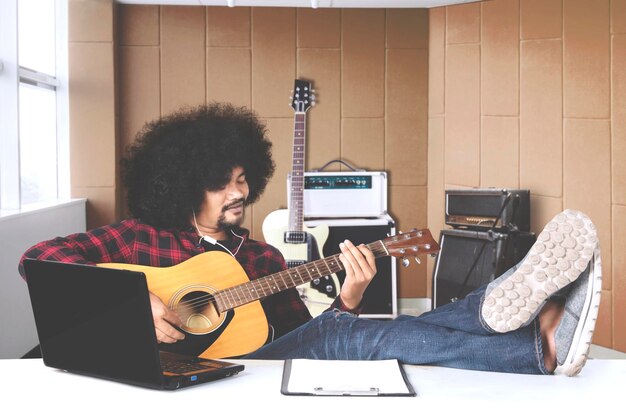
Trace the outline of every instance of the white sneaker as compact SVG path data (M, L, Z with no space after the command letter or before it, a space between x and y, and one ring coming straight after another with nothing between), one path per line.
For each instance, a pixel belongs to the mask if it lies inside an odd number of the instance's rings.
M581 212L573 210L566 210L553 218L544 228L524 259L520 263L487 286L481 312L484 322L494 331L502 333L514 330L527 325L534 319L550 296L575 281L588 266L598 245L598 240L595 226L587 216Z

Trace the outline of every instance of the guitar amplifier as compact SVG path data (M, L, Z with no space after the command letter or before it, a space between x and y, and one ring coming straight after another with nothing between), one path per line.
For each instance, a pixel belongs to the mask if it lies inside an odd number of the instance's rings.
M379 171L329 172L304 172L304 188L303 195L304 217L309 219L320 218L378 218L387 214L387 172ZM291 190L291 176L287 180L287 191Z
M456 228L465 228L479 230L514 230L524 232L530 231L530 191L518 189L513 190L490 188L475 189L445 190L445 223Z

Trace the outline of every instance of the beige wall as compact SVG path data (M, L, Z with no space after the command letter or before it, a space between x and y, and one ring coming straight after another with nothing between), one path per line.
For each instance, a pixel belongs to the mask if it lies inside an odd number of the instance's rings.
M493 0L430 10L428 188L428 226L433 231L443 227L443 197L445 188L490 187L528 188L531 192L531 219L533 231L538 232L553 215L565 208L579 209L589 214L598 227L601 245L604 277L601 310L594 342L626 352L626 239L623 235L626 223L626 0Z
M79 149L95 146L107 152L88 159L76 168L77 176L94 177L92 188L75 190L75 194L95 198L88 214L88 226L93 227L123 216L124 210L123 194L119 182L112 182L116 172L116 161L144 123L180 107L213 101L226 101L250 107L267 123L277 165L276 173L265 194L248 212L246 223L255 238L262 239L261 224L268 212L286 206L286 178L291 166L291 150L293 134L293 110L287 105L295 77L313 79L318 104L308 112L307 153L306 169L318 168L333 159L341 159L357 167L389 172L389 210L400 230L426 227L427 159L428 11L423 9L321 9L113 5L112 0L88 1L73 0L70 4L74 12L72 23L82 35L101 27L104 34L87 44L89 51L73 50L71 77L90 79L73 88L72 141ZM398 271L398 293L400 297L427 297L426 267L424 263ZM116 52L112 57L109 49L102 51L107 60L114 58L117 81L113 86L112 64L100 66L101 57L89 55L96 47L114 47ZM91 134L91 123L74 122L84 118L108 127L98 138ZM107 97L116 91L117 137L112 132L113 105ZM100 77L109 79L108 89L100 91L98 81ZM77 62L91 65L88 75ZM97 161L98 172L89 172L90 166ZM91 99L95 107L82 107ZM103 93L107 101L99 101Z

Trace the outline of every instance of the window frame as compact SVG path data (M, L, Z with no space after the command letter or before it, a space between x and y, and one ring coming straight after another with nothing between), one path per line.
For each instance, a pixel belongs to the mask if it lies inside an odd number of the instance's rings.
M0 137L0 216L37 208L43 205L54 205L61 201L66 201L70 196L69 117L68 60L68 0L55 0L55 64L56 77L19 66L18 59L18 0L2 0L0 4L0 124L2 133ZM19 87L22 82L38 88L55 89L56 105L57 186L57 200L30 205L21 205L19 134Z

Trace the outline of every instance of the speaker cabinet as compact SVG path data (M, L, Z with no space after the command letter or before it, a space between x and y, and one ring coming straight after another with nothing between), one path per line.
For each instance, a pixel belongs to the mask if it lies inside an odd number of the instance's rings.
M484 232L469 230L452 229L440 231L440 251L437 256L433 273L433 287L432 308L462 299L473 290L492 281L521 260L526 254L536 239L534 233L526 232L513 234L509 233Z
M329 235L323 248L323 256L327 257L340 252L339 244L347 239L356 244L368 244L395 234L395 223L391 217L386 216L381 218L365 219L317 219L313 221L305 221L305 225L311 227L323 224L329 226ZM361 317L378 318L394 318L397 314L397 291L396 262L394 257L382 257L376 259L377 273L364 294ZM345 272L341 271L336 274L339 281L342 286L345 279Z

